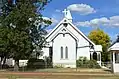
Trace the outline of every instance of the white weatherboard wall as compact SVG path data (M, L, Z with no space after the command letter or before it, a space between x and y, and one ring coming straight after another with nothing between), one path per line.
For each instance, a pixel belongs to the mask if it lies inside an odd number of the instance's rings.
M86 58L90 60L90 56L89 47L84 47L86 48L78 48L77 51L78 49L77 54L77 59L79 59L79 57L88 57Z
M41 50L46 52L42 54L44 55L42 56L49 56L49 48L44 48Z
M119 64L113 64L113 72L115 73L119 73Z
M59 64L60 65L61 64L65 66L66 67L68 65L72 65L72 67L76 67L75 63L76 65L76 52L75 54L76 50L76 41L68 34L65 35L65 37L63 37L63 34L59 34L54 40L53 45L53 53L54 51L53 56L53 63L54 65L58 65ZM66 45L68 48L68 59L65 58L65 49ZM63 59L61 59L61 49L60 51L61 47L63 47Z

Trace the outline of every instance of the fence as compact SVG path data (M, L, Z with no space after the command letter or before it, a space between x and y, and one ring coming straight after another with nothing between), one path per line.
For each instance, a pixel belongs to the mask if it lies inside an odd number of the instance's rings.
M37 59L39 60L34 59L30 60L29 59L29 63L28 60L20 60L19 63L19 70L24 72L25 71L33 71L39 69L46 69L44 70L54 69L59 68L57 69L61 69L64 67L62 65L58 65L53 67L52 62L48 59L44 60L40 59L41 60ZM90 63L89 61L87 65L86 62L82 61L84 62L81 61L77 63L80 63L76 65L81 65L85 67L80 67L76 66L79 67L74 69L77 71L77 69L82 68L93 68L97 66L98 65L93 65L95 64L94 60L93 62L91 61ZM110 69L111 67L111 63L109 62L102 62L102 66L103 66ZM13 65L11 66L12 65L4 67L10 71L14 71L14 69ZM91 67L92 66L94 67Z

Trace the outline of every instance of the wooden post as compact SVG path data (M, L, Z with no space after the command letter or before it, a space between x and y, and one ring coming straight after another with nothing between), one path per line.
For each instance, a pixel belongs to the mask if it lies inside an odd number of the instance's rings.
M100 55L99 59L100 57L100 66L102 66L101 59L101 52L99 53Z
M113 50L113 64L115 64L115 52Z

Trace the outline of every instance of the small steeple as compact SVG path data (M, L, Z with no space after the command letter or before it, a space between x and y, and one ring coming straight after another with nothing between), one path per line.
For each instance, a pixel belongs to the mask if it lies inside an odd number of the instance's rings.
M68 20L72 22L72 18L70 10L64 9L63 14L64 12L64 17L68 19Z

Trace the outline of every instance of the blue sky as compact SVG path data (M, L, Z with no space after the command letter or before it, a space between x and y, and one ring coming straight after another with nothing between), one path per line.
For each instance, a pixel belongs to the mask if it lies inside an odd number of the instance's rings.
M45 9L42 12L42 14L46 17L52 18L53 23L52 24L52 25L48 27L48 29L49 31L53 29L58 22L63 19L63 15L62 11L67 8L71 11L73 19L73 24L75 24L84 34L88 35L90 31L97 28L97 27L101 29L111 37L111 41L112 40L114 41L119 33L119 0L52 0L46 7L45 5Z

